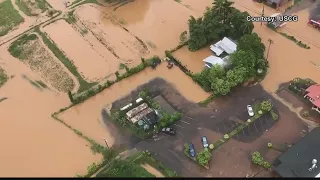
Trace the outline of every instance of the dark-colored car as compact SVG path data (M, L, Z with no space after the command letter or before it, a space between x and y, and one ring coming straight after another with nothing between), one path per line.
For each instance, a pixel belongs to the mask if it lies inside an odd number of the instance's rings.
M202 136L201 139L202 143L204 148L208 148L209 145L207 140L206 136Z
M176 131L172 128L163 128L162 127L161 132L165 133L169 135L175 135L176 133Z
M194 157L196 156L196 152L195 151L194 146L195 145L191 144L189 146L189 151L191 156Z

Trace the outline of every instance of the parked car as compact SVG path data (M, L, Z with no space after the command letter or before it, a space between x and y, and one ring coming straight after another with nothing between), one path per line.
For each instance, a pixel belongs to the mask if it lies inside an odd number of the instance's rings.
M161 132L165 133L169 135L175 135L176 133L176 131L172 128L163 128L162 127Z
M202 136L201 139L202 143L204 148L207 148L209 146L206 136Z
M247 105L247 109L249 116L252 116L250 117L254 116L254 112L252 106L251 105Z
M191 144L189 146L189 151L191 156L194 157L196 156L196 152L195 151L194 146L195 145Z

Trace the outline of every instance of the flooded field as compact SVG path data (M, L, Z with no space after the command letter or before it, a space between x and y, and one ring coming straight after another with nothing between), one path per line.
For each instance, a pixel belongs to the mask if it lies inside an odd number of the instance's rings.
M97 142L104 143L102 137L108 139L109 146L110 145L114 144L114 138L112 132L107 131L101 118L101 112L103 108L109 107L115 101L127 95L139 86L146 83L151 80L157 77L164 79L167 82L172 84L176 88L178 92L188 100L192 102L198 102L203 100L207 98L209 94L205 92L187 76L177 67L170 70L167 69L166 64L161 64L155 71L149 68L140 73L123 80L117 83L105 90L99 94L81 104L75 106L59 115L59 117L72 126L78 129L88 136L96 140Z
M75 12L76 15L79 19L94 35L109 51L110 56L106 57L110 63L117 64L123 63L131 67L141 63L140 58L148 55L149 53L148 47L137 37L133 34L124 29L121 24L123 22L116 19L107 13L101 8L95 5L85 5L78 8ZM118 69L113 69L112 72L114 72Z
M143 40L148 46L153 55L163 55L164 51L171 49L177 46L179 42L179 37L182 32L188 29L188 20L190 16L195 14L194 12L187 8L174 1L162 0L138 0L127 4L117 9L114 13L117 18L121 19L124 23L124 27L137 36Z
M44 80L36 74L28 67L20 61L12 57L7 50L8 47L0 46L0 63L7 73L12 77L5 85L0 88L0 96L8 98L0 103L0 138L1 142L0 167L0 175L3 177L36 177L45 176L56 177L73 176L77 173L85 173L88 165L93 162L100 160L102 156L93 156L87 141L80 138L74 133L60 123L50 117L51 113L64 106L68 105L69 101L66 95L57 93L49 90L40 91L22 76L26 76L30 79L35 80Z
M82 77L90 81L96 81L105 77L110 74L110 69L108 66L107 59L104 59L102 55L98 52L86 41L82 37L80 33L74 29L67 22L63 20L59 20L45 27L44 30L52 40L56 43L59 48L64 51L66 55L72 60L74 64L77 68L79 73L81 73Z
M67 73L68 71L52 53L46 47L43 43L41 39L35 34L25 35L20 38L11 44L9 48L10 54L19 59L24 63L29 66L32 70L36 72L44 78L46 82L56 89L63 92L72 91L74 87L74 82L72 78L71 79L72 75Z

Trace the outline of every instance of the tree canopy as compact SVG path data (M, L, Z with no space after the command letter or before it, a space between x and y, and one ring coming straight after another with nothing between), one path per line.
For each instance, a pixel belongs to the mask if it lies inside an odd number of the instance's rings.
M189 22L189 50L195 51L203 47L208 43L216 41L225 36L237 39L246 34L250 34L254 27L253 23L248 21L246 19L249 14L246 12L241 12L233 7L232 6L233 2L226 0L215 0L213 3L214 6L211 8L207 8L205 12L203 17L196 19L192 16L190 17Z

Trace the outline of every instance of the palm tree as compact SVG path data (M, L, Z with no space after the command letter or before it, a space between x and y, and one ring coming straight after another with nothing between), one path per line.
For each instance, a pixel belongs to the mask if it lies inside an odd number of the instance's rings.
M222 16L222 22L225 23L226 23L228 16L232 11L233 7L230 7L235 3L227 0L216 0L211 4L215 5L213 7L213 11L219 12L217 13Z

